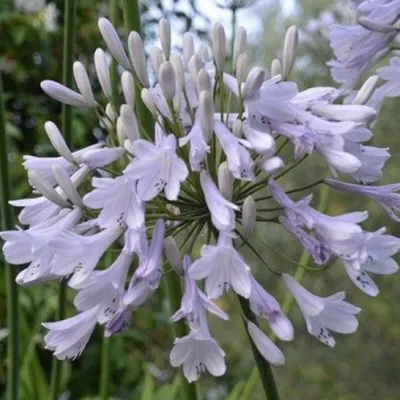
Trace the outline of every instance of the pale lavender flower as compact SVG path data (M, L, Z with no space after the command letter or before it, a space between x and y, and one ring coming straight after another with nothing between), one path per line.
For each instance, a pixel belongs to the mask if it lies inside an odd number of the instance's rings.
M307 327L308 332L323 343L331 347L335 347L335 340L329 330L344 334L354 333L357 329L358 323L356 316L361 310L361 309L345 301L345 292L340 292L328 297L320 297L313 294L307 290L289 275L283 273L282 277L286 285L294 297L304 317Z
M400 222L400 217L395 213L400 211L400 194L396 193L400 190L400 184L394 184L379 186L353 184L332 179L325 179L326 183L333 188L346 192L365 196L377 202L390 217L396 222Z
M236 293L246 298L250 297L251 291L251 276L250 269L241 256L233 246L232 241L232 237L223 232L220 232L217 245L206 245L201 248L201 257L193 263L189 270L190 276L197 280L205 278L205 287L208 297L212 299L218 298L228 291L231 285Z

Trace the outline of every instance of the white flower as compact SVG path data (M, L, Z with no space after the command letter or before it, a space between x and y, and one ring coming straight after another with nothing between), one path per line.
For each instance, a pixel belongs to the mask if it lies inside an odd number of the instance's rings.
M279 339L289 341L293 339L294 333L292 324L282 311L279 304L275 298L271 295L257 282L255 278L251 274L251 293L249 299L250 307L254 314L262 318L264 318L268 321L271 328L275 334Z
M94 209L101 209L98 219L99 227L104 228L113 226L117 224L125 224L134 229L138 229L142 227L144 223L144 210L141 202L137 197L134 182L123 175L114 179L112 178L92 178L92 184L95 189L87 194L83 200L85 205Z
M229 232L233 231L235 224L235 217L234 210L239 210L239 207L225 199L219 191L215 184L208 173L203 170L200 174L200 180L206 203L211 215L213 225L220 231Z
M154 144L142 139L137 140L133 145L133 153L135 157L125 171L128 177L137 181L137 192L140 199L147 201L153 198L163 190L168 200L176 200L180 189L180 183L184 181L187 177L189 172L185 164L176 154L176 138L171 134L165 138L161 138Z
M226 156L229 169L235 178L250 181L255 179L253 168L254 163L247 149L243 145L251 146L247 141L237 138L221 121L215 120L214 125L215 134Z
M6 231L0 232L0 237L6 241L3 247L3 251L6 259L9 263L18 265L29 263L28 267L21 271L17 276L16 281L22 285L28 285L48 280L54 278L51 269L51 263L54 253L48 245L49 240L53 239L65 230L70 230L77 224L83 214L79 208L72 210L61 210L58 215L46 220L32 228L25 230L20 229L16 231Z
M224 359L225 355L224 351L220 348L218 344L210 335L204 315L201 315L200 329L196 330L191 330L188 335L180 338L176 338L174 342L174 346L170 354L170 362L173 367L177 367L183 364L183 371L186 378L190 383L198 379L202 373L206 370L213 376L221 376L226 372L226 367Z
M361 310L361 309L345 301L345 292L340 292L328 297L320 297L313 294L307 290L292 277L284 273L282 277L286 285L294 297L305 319L308 332L312 335L316 337L323 343L332 347L335 347L335 341L329 330L344 334L354 333L357 329L358 323L356 316Z
M69 281L69 286L72 287L79 285L87 279L93 271L104 252L110 247L112 243L120 237L124 230L118 225L106 229L99 233L89 236L83 236L70 232L64 231L56 238L50 240L48 244L56 255L53 260L52 265L52 273L58 276L64 276L73 274Z
M220 231L217 245L206 245L201 248L201 258L195 261L189 269L189 273L191 277L197 280L205 278L205 287L208 297L212 299L222 296L231 286L236 293L246 298L250 297L251 291L251 278L250 269L241 256L234 248L232 244L232 237Z
M249 320L247 323L247 329L250 337L256 347L265 360L267 361L272 365L276 366L280 366L284 365L285 361L285 357L281 351L262 331L259 327Z
M400 248L400 239L393 236L384 234L387 229L383 228L373 233L368 232L364 232L363 254L359 259L348 261L343 260L348 275L355 285L370 296L375 296L379 293L379 289L371 278L369 277L368 272L385 275L397 272L399 268L392 256L398 252Z

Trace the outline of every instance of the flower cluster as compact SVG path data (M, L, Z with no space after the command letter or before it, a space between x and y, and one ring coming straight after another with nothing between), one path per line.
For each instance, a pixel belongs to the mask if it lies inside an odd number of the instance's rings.
M335 24L330 27L329 39L336 58L328 63L331 68L331 74L335 81L341 83L345 87L349 88L355 85L361 76L390 53L394 56L390 62L390 67L383 67L378 70L378 75L389 82L380 87L384 95L393 97L400 95L400 87L398 75L399 63L399 54L396 48L399 38L398 34L399 26L400 4L399 0L366 0L362 1L351 1L356 15L357 24L350 26Z
M215 377L225 373L224 352L211 335L207 322L208 312L226 321L229 316L213 302L230 290L236 293L254 315L267 321L278 340L291 341L295 330L277 300L258 282L240 251L239 244L254 249L251 242L257 224L280 224L311 255L317 269L323 269L337 259L341 260L348 276L360 289L374 297L379 290L368 274L392 274L399 268L392 257L400 248L400 240L385 233L385 229L367 233L360 225L369 216L366 211L330 216L316 210L312 204L312 194L296 200L289 194L311 188L315 185L286 192L279 179L309 156L319 155L336 179L327 179L324 183L336 189L367 196L376 201L396 220L400 204L399 185L364 186L380 179L385 162L389 157L389 150L363 145L373 136L370 127L378 111L365 104L373 94L376 82L367 81L350 103L343 105L338 102L343 93L333 87L317 87L300 91L295 83L288 80L295 58L298 30L289 27L284 41L282 62L275 61L270 75L261 67L248 68L245 29L238 29L234 42L233 74L224 72L227 61L225 31L218 23L212 31L212 50L204 43L196 48L191 33L183 34L183 55L171 54L170 26L164 18L159 22L160 47L151 49L150 60L154 76L149 76L142 40L136 32L129 33L128 54L108 19L100 18L98 25L108 50L123 70L116 101L107 54L101 48L95 51L94 62L103 97L96 101L85 67L78 61L73 66L77 92L54 81L42 81L42 90L58 101L96 113L102 126L108 133L106 141L72 152L54 122L46 122L45 131L59 156L44 158L25 156L24 165L36 197L11 201L12 206L22 208L18 221L26 227L0 233L5 242L3 249L7 262L18 265L29 264L17 275L17 282L24 286L50 280L67 280L69 287L77 291L74 304L78 314L62 321L43 323L48 332L44 338L46 346L58 359L75 358L82 353L96 325L103 326L106 337L128 329L132 313L144 304L157 289L165 274L173 274L185 284L181 304L170 321L187 320L188 334L175 340L170 356L171 366L182 366L187 379L194 382L205 369ZM283 282L294 297L304 317L308 332L329 347L336 345L331 331L349 335L357 329L359 308L345 301L343 291L323 298L311 293L287 273L279 272ZM284 365L284 354L246 313L244 317L250 338L263 357L273 365ZM271 219L259 205L264 199L255 195L266 189L277 206ZM153 121L151 125L137 112L139 101L147 107ZM281 149L291 144L293 157L288 160L281 158ZM365 47L373 38L361 40L365 52L376 52L378 44ZM195 242L204 244L197 259L191 259ZM358 183L340 182L338 174L350 176ZM379 33L386 46L393 33ZM353 57L355 50L349 44L347 57ZM358 65L358 57L347 64ZM394 21L385 19L381 23L389 24ZM371 61L366 54L362 62ZM115 104L121 97L123 104Z

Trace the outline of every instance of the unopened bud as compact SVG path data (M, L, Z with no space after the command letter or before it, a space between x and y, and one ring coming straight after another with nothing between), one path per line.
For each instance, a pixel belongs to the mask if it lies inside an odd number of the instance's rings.
M135 91L135 87L134 80L132 75L129 71L125 71L122 73L121 80L121 84L124 96L126 103L134 109L135 107L135 100L136 96Z
M250 71L246 80L242 91L242 95L244 99L247 99L253 96L260 88L264 81L265 77L265 70L261 68L257 67L253 67Z
M159 77L159 72L161 64L165 61L164 58L163 52L157 47L153 47L150 53L150 61L155 75L158 81Z
M298 31L296 26L292 25L286 32L283 50L282 63L282 75L283 79L287 79L290 74L294 64L298 42Z
M189 62L194 54L195 51L194 46L194 41L193 36L191 33L187 32L183 34L183 55L184 61L186 66L188 66Z
M72 163L76 163L75 159L67 145L60 131L56 125L52 121L47 121L44 125L45 131L48 136L51 143L58 154L68 161Z
M127 142L128 141L125 127L124 122L121 116L117 118L116 127L118 142L120 146L125 148L125 142Z
M121 117L123 122L123 126L125 131L125 136L133 143L140 138L139 128L136 116L134 110L130 106L125 104L121 106L120 111Z
M233 125L233 127L232 131L235 136L239 138L243 136L243 124L241 120L240 119L236 119Z
M174 70L171 62L167 61L161 65L159 73L159 83L163 92L164 96L167 101L172 101L175 95L176 82Z
M149 85L144 49L142 40L140 36L137 32L133 31L129 34L128 43L129 55L137 77L140 82L144 87L148 87Z
M112 98L111 97L111 86L110 73L109 66L106 54L102 49L98 48L95 52L94 57L95 66L98 79L103 92L108 99Z
M359 90L357 94L352 102L353 105L362 105L366 104L372 95L376 88L379 77L375 75L373 75L367 79Z
M47 95L60 102L74 107L85 108L92 108L87 103L85 99L81 94L76 92L57 82L50 80L45 80L40 83L41 88Z
M219 167L218 170L218 186L221 193L227 200L232 200L233 190L233 185L234 179L230 171L229 170L227 162L224 161Z
M177 81L179 85L181 88L185 88L185 75L183 63L181 57L173 53L170 57L170 62L172 63Z
M238 56L236 64L236 76L238 83L238 85L240 85L245 81L247 76L248 62L248 56L243 53Z
M212 57L210 52L210 48L204 43L201 43L198 52L198 54L202 60L202 61L207 62L208 62L212 61Z
M38 171L34 170L28 170L28 179L32 187L33 187L41 194L53 203L61 207L70 207L69 203L65 199L60 196L52 186Z
M271 64L271 77L273 77L277 75L281 75L282 73L282 65L281 61L277 58L274 58Z
M201 69L198 74L197 77L197 85L198 93L202 93L200 92L205 91L211 92L212 90L211 80L209 75L207 71L205 69Z
M63 168L58 165L53 165L52 170L53 175L56 181L71 203L79 207L83 208L84 206L83 202L75 187L70 178Z
M180 254L179 249L175 240L172 236L170 236L164 239L164 250L165 256L167 260L171 266L178 274L182 274L183 272L182 263L182 259Z
M164 18L162 18L159 22L159 35L163 52L164 52L165 58L168 60L170 56L171 44L171 31L169 22Z
M243 231L243 235L245 239L249 238L252 233L253 232L256 225L256 203L253 197L252 196L248 196L245 200L243 204L242 215Z
M199 103L200 123L205 140L207 143L211 138L213 133L214 127L214 109L212 93L205 91L201 91L199 98Z
M371 107L363 105L346 105L332 104L320 105L316 104L318 105L311 106L311 111L316 114L337 121L342 121L367 122L367 123L371 122L375 119L376 115L376 110Z
M263 171L273 176L281 172L285 167L285 165L283 161L280 157L276 156L269 158L266 157L260 160L258 163L259 168Z
M109 20L105 18L100 18L98 22L98 26L101 34L104 40L105 41L110 52L113 56L119 63L122 67L128 70L131 69L130 63L122 44L117 33L115 29Z
M196 82L198 74L203 67L203 64L201 60L199 55L195 54L196 55L193 55L189 62L188 67L189 71L194 82Z
M226 41L224 27L218 23L214 25L212 32L212 41L214 56L216 67L218 72L223 72L224 68L225 61L226 55Z
M396 27L392 25L378 22L374 21L376 20L371 20L367 18L363 17L362 17L358 19L358 23L363 27L368 30L375 32L384 33L391 33L396 31Z
M73 65L73 71L75 80L79 90L86 102L89 107L95 107L96 103L87 72L85 68L81 62L76 61Z
M149 110L151 113L155 114L156 112L156 107L153 100L151 92L147 88L143 88L141 92L141 97L143 102Z
M102 121L103 122L106 129L111 130L112 130L115 123L117 119L117 115L113 105L110 103L109 102L106 106L105 111L105 116Z
M244 53L246 46L247 38L247 34L246 30L242 27L239 27L236 32L235 39L234 37L233 56L232 54L233 65L236 66L236 63L238 58L240 54Z

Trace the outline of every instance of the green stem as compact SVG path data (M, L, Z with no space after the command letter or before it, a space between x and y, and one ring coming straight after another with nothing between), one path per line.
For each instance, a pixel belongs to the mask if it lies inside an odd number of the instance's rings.
M4 262L6 280L7 314L7 325L9 329L7 348L7 400L18 400L19 358L19 315L18 288L15 279L17 273L17 269ZM11 196L10 178L8 160L8 155L5 122L5 112L4 107L2 78L0 74L0 162L1 184L1 200L2 230L13 229L13 216L8 203Z
M249 338L256 363L257 367L262 383L265 394L267 400L279 400L279 396L276 384L270 364L263 358L254 344L250 337ZM239 301L243 312L247 319L254 323L254 324L258 325L257 320L255 316L252 312L248 300L238 296ZM247 328L246 322L244 319L244 323Z
M101 359L100 385L100 397L99 395L100 400L105 400L109 399L108 394L109 386L110 356L110 338L103 336L102 340Z
M65 3L64 13L65 17L64 32L63 55L63 60L62 83L68 87L72 86L73 73L72 68L74 48L76 36L76 16L77 0L66 0ZM62 362L54 357L52 363L50 398L53 400L58 400L60 396L60 391L62 372ZM72 107L62 104L62 130L67 144L72 148ZM66 309L66 300L67 288L65 280L60 283L59 289L58 306L58 320L65 319Z
M118 80L117 61L113 58L111 65L110 77L111 81L111 95L112 99L111 100L116 112L119 103L118 98L119 98L118 91ZM118 25L119 16L118 14L119 4L118 0L110 0L109 5L109 10L110 20L113 25L116 26Z
M124 24L127 35L128 33L133 30L140 34L143 38L141 25L140 14L140 0L123 0L123 10ZM153 121L152 115L144 104L141 98L141 90L137 86L136 91L136 109L138 121L141 126L143 126L144 130L152 136L153 128L152 119Z
M165 275L166 292L168 298L169 308L169 312L171 315L179 309L181 305L182 294L182 290L181 283L179 276L175 273L169 273ZM181 398L184 400L197 400L197 394L196 387L194 383L189 383L185 378L181 378ZM188 333L188 329L186 324L183 319L172 324L172 332L175 338L180 337L186 336Z
M321 196L320 198L318 210L322 212L326 211L328 203L329 195L329 186L324 185L321 191ZM256 385L258 380L257 377L257 368L254 368L247 382L246 386L247 392L251 393ZM293 297L290 292L287 292L283 305L282 309L285 314L289 314L293 301ZM310 253L305 250L304 249L299 260L299 265L304 266L308 264L310 257ZM295 272L294 277L299 283L303 277L306 270L302 267L298 266ZM272 336L272 341L276 340L276 336Z

